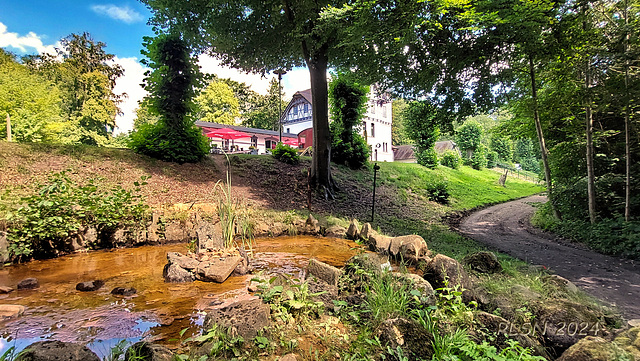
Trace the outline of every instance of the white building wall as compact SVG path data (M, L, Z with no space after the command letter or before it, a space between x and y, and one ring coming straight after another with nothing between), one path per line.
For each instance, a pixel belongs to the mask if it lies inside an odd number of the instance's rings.
M308 120L306 121L295 123L291 123L283 124L283 131L287 133L298 134L302 131L312 127L312 120Z
M369 100L367 111L363 120L364 128L361 134L366 135L367 141L370 147L371 152L370 161L390 162L394 161L392 146L392 101L383 101L375 98Z

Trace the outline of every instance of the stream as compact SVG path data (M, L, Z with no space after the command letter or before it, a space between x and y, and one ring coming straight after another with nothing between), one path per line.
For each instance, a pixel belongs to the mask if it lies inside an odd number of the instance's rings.
M0 285L15 288L20 280L31 277L39 279L40 287L34 290L18 290L0 296L0 304L24 305L26 309L24 314L18 318L0 321L0 356L13 345L18 351L34 342L42 340L55 340L84 343L102 358L120 341L135 342L145 339L171 346L177 346L180 331L188 327L189 331L183 337L199 332L206 308L249 295L247 285L253 275L233 276L221 284L196 281L191 283L165 283L162 274L168 252L187 252L187 244L168 245L96 251L69 255L54 259L42 260L0 268ZM314 258L334 266L341 266L357 252L358 245L350 241L339 239L299 236L258 239L253 249L254 256L251 261L256 273L285 273L297 278L303 277L309 259ZM75 289L77 283L101 279L106 284L96 292L80 292ZM110 295L114 287L135 287L137 294L127 297Z

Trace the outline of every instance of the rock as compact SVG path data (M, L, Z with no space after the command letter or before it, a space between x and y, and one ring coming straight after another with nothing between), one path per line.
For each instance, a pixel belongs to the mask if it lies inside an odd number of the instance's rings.
M377 233L373 233L368 239L369 250L383 254L388 254L390 245L393 238L383 235Z
M554 284L563 290L567 292L572 293L578 292L578 287L573 283L565 278L558 275L548 275L543 278L550 283Z
M207 330L211 329L214 324L229 329L230 333L241 336L246 340L250 340L256 336L260 330L270 325L270 307L257 298L253 299L236 302L222 308L210 310L204 319L203 328Z
M168 263L165 266L163 270L163 275L165 282L174 283L193 282L194 278L193 274L177 265Z
M18 283L17 288L19 290L25 290L38 288L40 286L37 278L27 278L22 280Z
M158 225L163 214L163 212L159 210L154 210L152 213L152 219L151 224L154 225Z
M21 316L24 312L25 311L25 307L21 305L0 304L0 321L17 317Z
M346 229L343 227L338 225L334 225L326 229L325 233L325 237L336 238L344 238L346 233Z
M100 280L95 280L93 281L81 282L76 285L76 290L80 291L85 292L95 291L99 289L104 285L104 281Z
M393 275L398 279L409 285L413 288L421 292L423 296L429 298L429 304L435 304L434 290L431 284L426 280L420 276L416 274L410 273L406 273L394 272Z
M377 233L373 228L370 223L365 223L362 227L360 234L360 238L366 241L368 241L372 235L377 234Z
M309 263L307 267L307 274L312 275L332 286L337 286L340 277L343 273L343 271L335 267L329 265L325 263L319 261L315 259L310 259Z
M260 237L269 236L269 228L270 228L268 224L262 221L257 221L254 225L253 231L253 235L256 237ZM304 229L300 231L302 232L301 233L305 230Z
M435 289L445 287L453 288L457 287L468 290L472 288L471 280L467 273L459 262L442 254L437 254L426 266L424 272L424 277ZM448 282L448 286L444 284Z
M13 288L6 286L0 286L0 294L7 294L13 292L14 290Z
M121 227L117 229L116 230L111 239L112 245L122 245L133 244L132 239L130 231L127 229Z
M587 336L576 343L566 350L556 361L608 361L618 359L621 353L621 349L614 344L600 337Z
M406 235L392 238L389 248L389 253L393 256L401 259L412 264L416 264L421 257L427 255L428 251L427 244L421 236L417 235Z
M605 336L605 325L600 322L600 315L590 309L585 305L562 299L554 299L550 300L539 301L535 318L539 324L544 328L543 336L545 345L554 356L560 356L563 352L583 338L588 335L593 336Z
M398 347L402 348L406 357L411 360L422 359L431 360L433 352L431 345L433 341L433 336L423 327L414 321L402 318L396 318L383 321L376 331L376 334L379 338L382 344L387 346L394 350Z
M635 357L635 360L640 360L640 327L636 326L623 332L617 336L614 341L618 345L631 355Z
M67 246L69 251L71 252L75 252L79 250L84 249L84 240L81 234L77 234L75 235L70 237L67 241L68 242Z
M346 232L346 237L351 240L355 240L359 239L360 235L359 231L360 227L357 220L355 218L351 218L350 224Z
M295 354L291 353L286 355L285 355L278 359L278 361L295 361L302 360Z
M28 346L17 356L16 361L53 361L57 360L74 361L100 361L99 357L85 346L79 344L57 341L39 341Z
M131 296L137 293L136 289L132 287L128 288L120 287L115 287L111 292L112 295L124 296L126 297Z
M203 281L212 281L222 283L226 280L242 260L242 257L238 256L230 256L228 257L216 259L205 262L201 262L196 269L196 278Z
M2 231L0 231L0 264L2 264L8 261L9 261L8 245L8 241L6 236L6 232Z
M518 341L523 347L530 348L534 351L534 355L545 356L546 352L543 346L535 338L538 333L533 324L523 325L516 325L499 316L480 311L475 316L475 320L478 325L476 328L476 332L493 341L489 342L500 350L508 347L510 339Z
M215 225L209 222L205 221L200 221L195 228L197 238L197 242L196 251L199 252L205 250L222 249L224 246L224 241L222 237L222 231L219 224Z
M354 291L362 290L364 286L369 284L371 281L370 277L376 277L380 276L383 270L387 268L388 262L388 257L373 253L363 253L351 257L346 263L343 271L350 278L349 286Z
M97 228L93 226L89 226L84 230L83 234L83 238L84 240L83 245L87 245L90 247L95 246L99 241Z
M316 280L307 278L304 282L307 282L308 288L308 292L312 294L319 294L311 298L315 302L323 302L325 310L334 310L334 305L333 300L338 299L339 290L337 286L333 286L321 280Z
M134 344L129 347L125 353L124 361L173 361L173 353L169 349L164 346L144 341L142 341Z
M632 319L628 321L628 325L633 328L634 327L640 327L640 319Z
M496 273L502 271L502 267L496 255L493 252L481 251L467 255L463 260L463 263L467 265L471 270L481 273Z
M169 264L174 264L186 270L192 270L197 268L200 262L191 257L183 255L177 252L167 252L167 259Z
M249 273L253 272L253 268L250 264L250 261L247 253L245 249L241 247L236 248L240 254L242 258L240 262L236 267L233 272L233 275L238 276L243 276Z
M303 233L312 234L317 234L320 232L320 228L318 220L311 214L309 214L309 216L306 221L305 224L305 232Z
M149 225L146 230L147 238L147 242L152 243L158 243L160 239L159 235L158 234L158 227L156 223Z
M164 237L167 242L183 242L188 240L188 233L179 221L172 221L171 223L167 224L165 228Z

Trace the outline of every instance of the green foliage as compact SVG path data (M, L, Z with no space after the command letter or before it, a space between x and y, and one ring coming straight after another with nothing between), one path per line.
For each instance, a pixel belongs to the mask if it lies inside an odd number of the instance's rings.
M261 283L258 285L259 291L258 296L271 306L271 316L285 322L295 318L298 322L310 317L319 317L324 310L324 305L322 302L314 301L313 298L325 292L311 293L307 282L301 282L297 279L292 279L285 276L275 276L266 281L259 279L251 279Z
M350 79L348 74L338 74L332 81L329 86L329 98L331 113L334 121L330 124L330 129L332 137L331 148L331 160L336 163L345 165L353 169L360 169L366 164L369 156L369 148L364 138L358 133L363 115L366 111L368 87L360 84Z
M180 163L201 161L209 150L208 141L194 125L190 114L193 108L194 87L198 78L198 68L193 64L185 44L178 36L162 34L155 38L145 37L145 44L146 50L142 53L149 58L143 62L152 69L145 80L145 89L151 94L149 107L152 114L158 114L159 118L157 123L143 125L131 135L130 147L135 151L158 159Z
M406 130L404 113L407 106L407 102L402 99L397 100L393 100L392 107L392 145L396 146L399 145L406 145L411 144L411 141L407 134L407 130Z
M471 159L473 154L480 145L483 134L483 130L481 126L476 122L470 121L467 122L456 130L456 143L462 151L467 153L467 158Z
M282 90L277 81L274 77L270 82L267 95L263 96L256 94L255 98L252 103L249 111L243 114L244 118L243 122L243 126L261 129L277 130L279 125L280 109L284 110L286 106L285 102L281 101Z
M440 160L440 164L447 167L454 169L458 169L460 164L460 156L458 152L450 150L446 150L448 151L445 151Z
M414 140L416 145L416 154L418 163L428 168L434 168L438 165L437 155L434 148L435 143L438 138L440 133L438 125L438 110L431 104L425 101L415 101L408 104L407 108L404 114L406 127L407 132L410 138Z
M481 169L486 168L487 164L487 159L484 147L480 146L473 152L472 156L469 160L469 165L473 168L477 170Z
M442 204L448 204L450 195L448 189L447 182L437 182L427 185L426 187L430 200Z
M499 134L493 134L491 138L490 145L491 150L497 153L497 159L507 162L511 162L513 158L513 142L509 138Z
M186 343L192 342L198 344L203 344L210 349L208 356L211 357L221 357L224 359L235 357L236 358L242 355L243 346L245 341L243 337L239 336L231 336L227 330L215 324L212 328L202 333L202 335L189 338L183 341Z
M282 143L278 143L276 147L272 152L273 157L277 159L282 162L289 164L299 164L299 155L297 150Z
M199 120L209 122L234 125L237 119L240 115L240 107L239 102L231 88L228 84L222 81L216 81L214 80L202 91L195 100L198 110L198 114Z
M95 180L88 180L86 184L80 185L70 179L65 172L51 174L48 183L39 187L36 193L21 199L23 205L14 212L9 214L8 220L11 226L8 233L9 251L13 259L24 260L32 256L40 257L53 255L68 250L71 239L88 227L96 227L99 237L109 236L117 227L138 225L145 220L148 214L148 206L143 203L141 196L137 194L148 178L143 176L140 182L135 182L135 190L126 190L119 186L108 189L101 189ZM89 247L96 247L90 243Z
M492 168L496 167L498 159L498 153L494 151L488 151L486 155L487 162L486 166L488 167L486 168Z

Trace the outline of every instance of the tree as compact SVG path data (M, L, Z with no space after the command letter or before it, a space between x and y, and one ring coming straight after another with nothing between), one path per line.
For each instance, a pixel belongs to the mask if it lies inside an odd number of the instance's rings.
M507 162L511 162L513 158L513 142L509 138L504 136L500 134L492 134L490 144L490 149L498 154L498 159Z
M154 38L145 37L145 48L143 54L149 58L143 62L152 70L147 72L145 80L145 88L150 94L149 108L159 116L157 124L144 124L135 132L131 134L130 147L136 151L159 159L181 163L200 161L209 151L208 141L202 134L201 130L195 126L192 114L194 106L192 100L194 96L198 77L198 68L193 63L186 45L178 35L172 34L161 34Z
M338 66L374 65L380 69L381 64L395 61L394 57L403 56L404 42L396 40L406 35L407 29L411 29L420 3L413 1L382 5L365 2L353 4L345 1L324 1L320 2L308 0L278 2L257 0L208 1L142 0L154 13L152 23L164 28L170 28L182 32L192 47L200 51L208 51L228 65L245 70L264 74L272 70L304 65L308 68L310 75L313 106L314 149L311 171L312 181L318 186L326 188L331 195L335 186L330 171L331 150L328 111L327 68L331 65Z
M392 142L393 146L410 144L410 140L407 135L407 131L405 126L405 122L404 113L407 106L406 101L402 99L392 101Z
M358 83L349 78L349 74L338 74L331 82L329 86L329 95L330 107L333 120L330 126L332 137L332 142L333 162L346 165L352 169L358 169L365 165L369 156L369 149L365 139L358 132L362 123L362 119L367 107L367 94L369 91L369 87Z
M406 127L409 137L414 140L416 147L417 162L422 165L429 168L435 168L438 163L437 155L435 151L434 146L440 134L438 123L438 109L431 104L425 101L413 101L407 105L404 115L406 123Z
M12 55L0 49L0 99L0 116L3 121L8 114L10 118L12 127L12 138L19 142L56 142L61 141L60 135L64 126L60 105L60 92L57 87L45 78L32 72L25 66L16 62ZM3 125L0 129L0 137L6 138L6 129Z
M472 159L473 153L477 150L481 143L483 132L482 127L478 123L473 121L469 121L464 124L456 130L456 142L458 146L461 150L466 152L466 159Z
M265 96L257 95L255 102L249 112L244 115L243 125L249 127L261 129L277 130L279 125L280 115L280 109L284 109L286 107L286 103L280 99L282 90L278 83L277 79L273 78L270 82L268 92Z
M239 102L231 88L227 83L220 81L212 81L200 94L195 100L198 110L198 114L199 120L209 122L232 125L236 124L236 120L240 115L240 107Z

